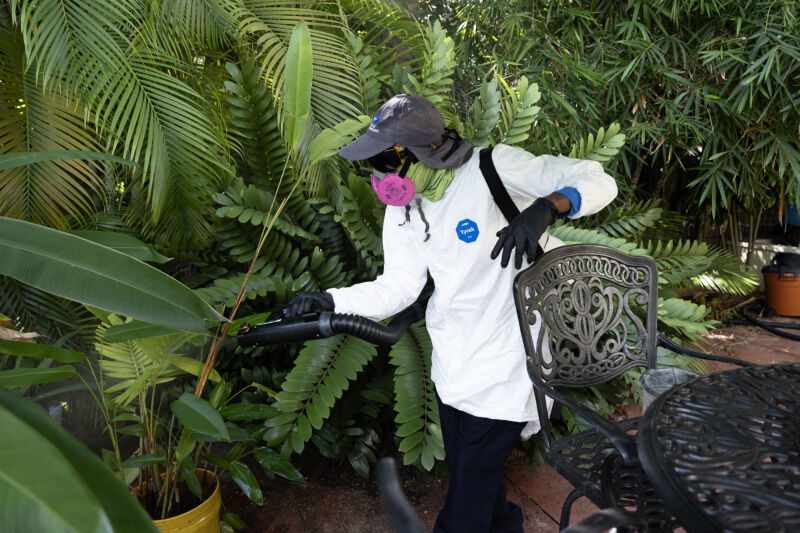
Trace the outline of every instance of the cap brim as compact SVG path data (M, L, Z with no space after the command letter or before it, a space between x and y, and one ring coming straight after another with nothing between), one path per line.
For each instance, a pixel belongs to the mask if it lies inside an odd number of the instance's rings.
M338 151L338 155L347 160L362 160L367 159L393 146L392 142L382 141L368 135L364 134L342 148Z

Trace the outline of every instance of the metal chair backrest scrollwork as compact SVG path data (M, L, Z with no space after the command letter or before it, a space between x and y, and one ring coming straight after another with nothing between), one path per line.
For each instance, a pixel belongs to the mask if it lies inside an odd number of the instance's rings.
M527 368L531 379L552 388L582 388L603 384L635 366L654 368L656 363L657 315L657 268L652 258L635 256L604 246L582 244L564 246L549 252L539 258L534 265L520 273L515 280L514 294L527 356ZM542 391L535 389L545 447L549 447L549 420Z

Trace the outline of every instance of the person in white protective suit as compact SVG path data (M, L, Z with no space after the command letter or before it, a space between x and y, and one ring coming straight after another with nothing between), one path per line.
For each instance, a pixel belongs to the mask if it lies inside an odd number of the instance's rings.
M480 170L478 152L470 143L445 130L442 114L425 98L404 93L390 98L375 114L366 133L338 151L347 160L369 160L373 167L372 186L386 206L383 228L384 264L382 274L372 281L318 293L301 293L288 304L290 317L316 309L357 314L381 321L414 303L431 275L435 288L426 308L426 324L432 343L432 378L436 389L446 456L451 472L447 500L436 521L434 533L523 532L521 508L507 500L502 478L508 456L524 428L526 437L539 430L537 411L525 364L525 354L512 293L513 278L523 266L524 255L532 260L539 244L544 251L564 244L545 230L558 216L576 218L598 212L616 197L617 185L598 162L549 155L535 156L526 151L499 143L490 155L502 183L521 212L508 224L496 203Z

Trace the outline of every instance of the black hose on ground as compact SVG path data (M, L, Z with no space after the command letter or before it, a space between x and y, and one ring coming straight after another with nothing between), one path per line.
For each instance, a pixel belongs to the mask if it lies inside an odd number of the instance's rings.
M756 306L752 304L746 306L742 309L742 313L746 320L731 320L730 323L735 324L753 324L784 338L797 341L800 341L800 335L796 335L785 331L781 331L781 329L800 329L800 324L791 324L776 322L766 322L755 317L753 313L756 312Z

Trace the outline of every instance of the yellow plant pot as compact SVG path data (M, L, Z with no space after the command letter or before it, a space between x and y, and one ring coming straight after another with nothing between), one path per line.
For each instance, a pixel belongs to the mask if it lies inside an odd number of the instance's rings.
M218 533L219 523L219 513L221 506L221 496L219 482L215 477L214 481L215 485L214 491L208 498L195 508L177 516L159 520L154 520L156 527L163 533ZM211 472L197 468L196 472L199 479L202 476L212 476Z

